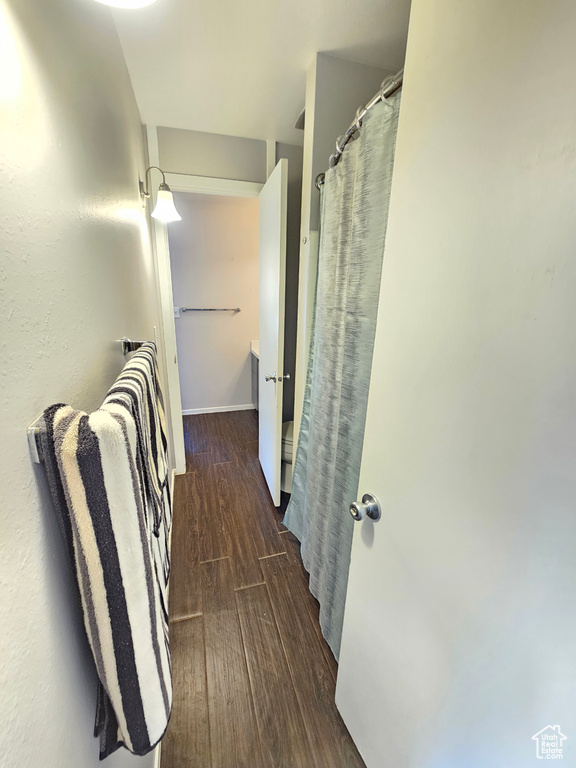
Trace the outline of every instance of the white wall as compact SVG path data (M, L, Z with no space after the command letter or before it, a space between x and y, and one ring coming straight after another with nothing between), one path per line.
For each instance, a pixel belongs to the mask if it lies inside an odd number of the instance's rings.
M335 151L336 139L348 129L355 116L357 109L371 99L378 90L383 80L390 72L384 69L342 59L322 53L317 53L307 72L304 139L304 178L302 204L302 232L306 235L308 231L318 229L319 202L320 196L314 185L316 176L327 169L329 156Z
M258 199L184 193L175 193L175 201L183 220L169 229L174 305L190 307L241 307L241 313L219 312L187 312L175 321L183 411L251 405L251 374L250 341L258 339L258 287L259 283L258 218Z
M141 123L109 9L96 3L73 0L0 0L0 235L2 243L1 328L2 425L0 575L1 592L0 701L2 740L0 763L8 768L27 766L97 768L99 742L93 737L96 679L84 631L75 590L41 466L32 465L27 449L26 426L49 404L62 401L87 410L97 407L125 361L116 340L125 335L151 339L157 322L155 270L138 192L138 180L145 168ZM133 758L123 749L105 762L108 767L135 765L150 768L154 758Z
M369 425L381 437L379 449L364 461L382 481L383 518L373 529L380 564L377 580L381 603L379 628L385 641L375 646L371 680L382 679L376 725L386 737L387 766L523 768L538 764L533 733L557 723L566 735L564 765L574 765L576 750L576 248L576 44L576 5L566 0L483 0L413 0L372 377ZM355 535L352 562L368 546L367 529ZM367 765L383 766L382 754L374 753Z
M164 127L158 127L158 137L161 168L168 172L245 181L262 182L266 181L266 142L261 140Z
M357 108L374 96L384 78L390 73L385 70L318 53L308 68L306 79L306 93L301 216L298 301L298 316L295 367L294 424L294 438L297 442L301 416L309 350L310 334L317 269L318 225L320 195L314 184L317 175L327 169L329 156L334 152L337 138L348 129L355 116Z

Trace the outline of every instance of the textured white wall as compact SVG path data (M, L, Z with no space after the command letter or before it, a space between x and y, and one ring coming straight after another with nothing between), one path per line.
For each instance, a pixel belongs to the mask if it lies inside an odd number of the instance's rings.
M2 415L0 477L1 496L0 541L0 679L1 764L9 768L28 766L90 768L99 765L97 740L93 738L96 681L68 564L47 490L42 467L32 465L27 449L26 426L50 403L63 401L84 409L96 408L124 363L117 341L122 335L150 339L157 320L155 270L138 192L138 179L145 169L141 125L110 11L97 3L72 0L0 0L0 233L2 245L0 363ZM106 766L152 765L152 756L136 759L123 750L107 760Z
M252 404L250 342L258 338L259 237L258 228L258 199L184 193L175 193L175 200L183 220L169 230L174 305L190 307L241 307L241 312L182 313L176 324L182 407L184 411Z

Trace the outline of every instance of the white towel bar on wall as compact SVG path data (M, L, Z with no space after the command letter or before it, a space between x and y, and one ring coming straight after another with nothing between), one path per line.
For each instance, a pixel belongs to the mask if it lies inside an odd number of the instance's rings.
M234 308L196 308L180 307L180 312L233 312L237 313L241 311L240 307Z
M38 416L27 428L27 435L31 457L34 463L39 464L42 462L42 455L37 437L39 434L39 428L38 424L42 418L42 416Z

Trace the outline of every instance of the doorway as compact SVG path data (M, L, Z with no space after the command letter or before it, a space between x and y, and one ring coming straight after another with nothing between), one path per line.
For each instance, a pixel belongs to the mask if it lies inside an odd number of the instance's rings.
M176 191L173 196L183 220L168 231L182 410L182 415L254 409L258 404L253 395L251 350L258 337L258 316L259 256L258 247L259 203L257 197L241 197Z
M170 422L174 447L176 474L184 473L186 468L182 415L240 410L261 409L259 421L260 459L272 498L277 506L281 503L281 488L289 474L281 468L292 463L291 434L282 437L287 398L293 398L293 389L284 390L284 379L291 385L293 373L284 371L286 359L293 358L294 344L285 345L285 315L296 316L294 282L286 279L288 229L288 161L283 157L264 184L166 173L166 177L185 216L173 229L155 227L168 388ZM247 309L240 323L241 299ZM286 294L294 300L286 302Z

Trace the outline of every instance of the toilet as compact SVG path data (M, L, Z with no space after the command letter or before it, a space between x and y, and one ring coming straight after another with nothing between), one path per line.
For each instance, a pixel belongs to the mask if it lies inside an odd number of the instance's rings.
M281 469L281 490L291 494L292 485L293 463L293 421L283 422L282 429L282 445L281 456L282 460Z

